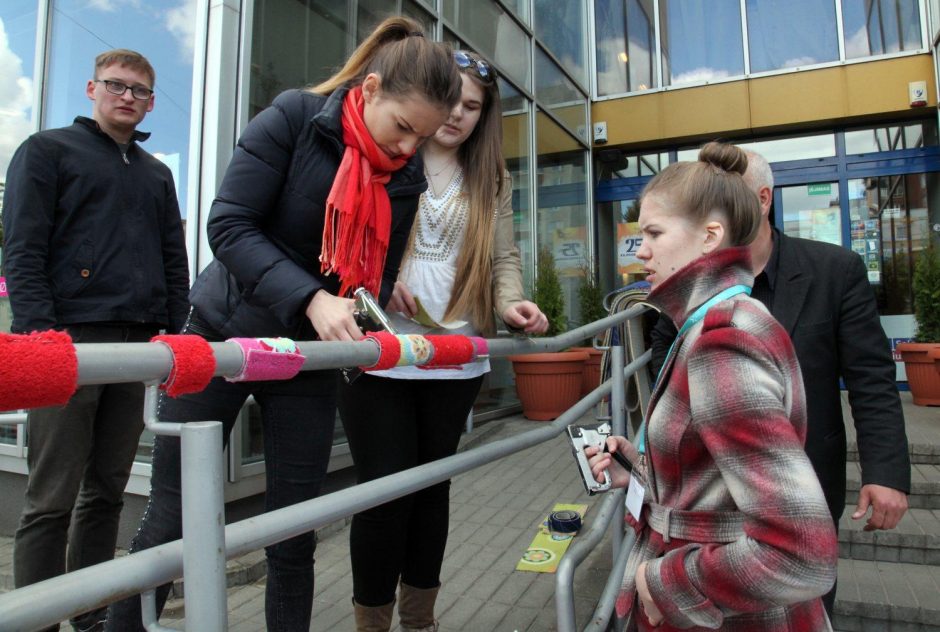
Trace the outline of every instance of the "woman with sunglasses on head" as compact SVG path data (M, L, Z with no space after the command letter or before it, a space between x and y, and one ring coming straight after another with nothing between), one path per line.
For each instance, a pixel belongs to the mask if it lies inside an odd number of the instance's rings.
M545 332L548 320L535 304L523 298L521 261L513 240L511 182L502 157L502 116L495 72L487 62L460 50L453 55L462 72L463 96L444 124L422 149L429 189L422 195L410 245L387 310L397 333L439 333L443 330L412 321L421 307L432 320L456 334L492 336L496 332L495 311L509 327L531 333ZM367 373L339 389L339 406L359 482L365 482L455 454L461 433L489 366L485 359L458 367L426 370L412 366ZM390 629L397 586L401 582L398 603L401 631L438 630L434 611L448 531L450 481L446 481L353 516L350 541L356 627L361 632L386 631Z
M352 341L361 337L349 292L363 285L384 302L391 296L425 180L415 149L438 129L460 97L461 78L449 48L424 38L419 23L406 18L390 18L377 27L336 75L316 87L286 91L251 121L241 137L211 210L206 232L215 258L198 277L190 294L193 310L184 331L214 341L235 337L285 337L300 340ZM229 381L218 376L201 392L174 399L161 394L159 418L168 421L222 420L226 440L246 399L253 395L261 410L266 476L265 510L288 506L317 496L328 466L336 414L335 399L337 370L302 371L291 379L276 381ZM266 628L272 631L308 631L312 615L314 533L310 532L267 547ZM158 435L154 443L150 503L130 550L146 549L181 537L180 439ZM112 606L108 630L142 630L138 596ZM157 612L163 607L169 588L157 589Z
M608 437L608 451L627 458L633 465L631 473L592 447L585 449L599 482L607 471L615 487L627 487L628 524L636 531L616 605L618 615L630 617L629 631L718 629L731 632L831 631L821 598L834 583L838 543L825 497L804 448L807 427L803 384L795 352L787 333L759 301L749 297L754 280L748 246L757 235L761 220L759 201L742 178L747 166L747 155L735 146L710 143L703 147L696 162L673 163L650 181L641 195L639 221L644 241L638 252L652 288L647 300L675 323L680 332L661 370L645 418L633 444L623 437Z

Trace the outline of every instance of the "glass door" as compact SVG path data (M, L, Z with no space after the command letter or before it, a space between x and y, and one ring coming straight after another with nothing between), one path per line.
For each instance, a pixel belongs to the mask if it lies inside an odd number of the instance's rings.
M912 339L916 325L912 313L911 277L917 253L928 245L930 233L930 198L939 198L940 176L935 173L909 173L850 178L842 181L846 187L840 197L839 181L809 183L776 187L774 208L779 210L777 227L790 236L823 241L849 248L860 256L868 270L868 280L875 294L882 326L892 345ZM900 357L896 357L899 380L907 380Z
M827 242L842 246L842 224L838 182L822 182L802 185L778 187L779 198L782 208L782 231L789 236Z

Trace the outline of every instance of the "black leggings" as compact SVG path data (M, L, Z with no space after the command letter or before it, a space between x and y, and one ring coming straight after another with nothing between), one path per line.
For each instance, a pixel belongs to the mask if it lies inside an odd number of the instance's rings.
M412 380L384 378L364 374L350 386L340 380L338 403L359 483L365 482L455 454L468 415L482 383L482 378L443 380ZM450 480L355 515L351 524L350 543L355 602L365 606L380 606L393 601L398 580L417 588L437 588L448 534Z

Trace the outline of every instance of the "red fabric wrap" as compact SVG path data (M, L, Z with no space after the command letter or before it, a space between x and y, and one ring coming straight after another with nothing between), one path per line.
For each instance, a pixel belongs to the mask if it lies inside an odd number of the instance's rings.
M379 358L375 365L359 368L372 371L389 369L395 367L401 355L401 346L396 335L383 331L378 332L371 332L367 334L364 339L369 339L373 341L378 345L380 352Z
M78 365L75 350L69 333L50 330L26 335L0 333L0 411L65 405L77 389Z
M426 335L425 338L433 345L434 352L431 360L423 367L450 367L467 363L473 361L475 354L474 344L468 337L461 335Z
M216 370L216 361L211 347L207 341L198 335L159 335L153 337L151 341L165 344L169 347L173 356L173 366L169 375L160 388L166 391L168 395L174 398L184 394L202 391L208 385Z
M363 117L365 102L361 86L349 90L343 102L342 113L343 141L346 147L327 199L320 260L322 273L336 273L342 281L338 296L345 296L351 290L364 285L373 295L378 296L389 242L391 226L391 207L385 184L389 182L392 173L405 165L411 155L391 157L375 142L365 124Z

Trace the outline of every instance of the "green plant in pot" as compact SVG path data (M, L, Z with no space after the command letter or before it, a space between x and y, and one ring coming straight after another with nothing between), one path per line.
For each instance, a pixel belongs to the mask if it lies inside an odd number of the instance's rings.
M940 357L940 254L936 245L932 245L920 252L915 264L912 282L912 287L914 298L914 314L917 324L914 342L901 343L896 347L904 362L909 385L914 403L918 405L927 405L940 406L940 370L934 358Z
M544 335L552 337L567 331L567 317L565 313L565 301L553 254L550 248L542 246L539 251L536 269L536 278L533 299L548 319L548 329Z
M581 275L577 290L582 325L592 323L609 315L603 304L604 296L588 262L584 262L581 267ZM582 398L599 385L603 352L595 348L593 342L595 338L599 340L603 339L603 333L586 339L583 347L576 347L571 350L582 351L588 353L589 357L584 366L581 393Z
M517 394L523 407L523 415L529 419L538 420L553 420L578 401L580 396L584 363L589 356L585 352L556 352L551 353L539 353L510 356L515 374ZM545 336L555 336L566 331L567 325L564 296L552 252L548 247L542 247L539 252L533 299L548 319L550 325Z

